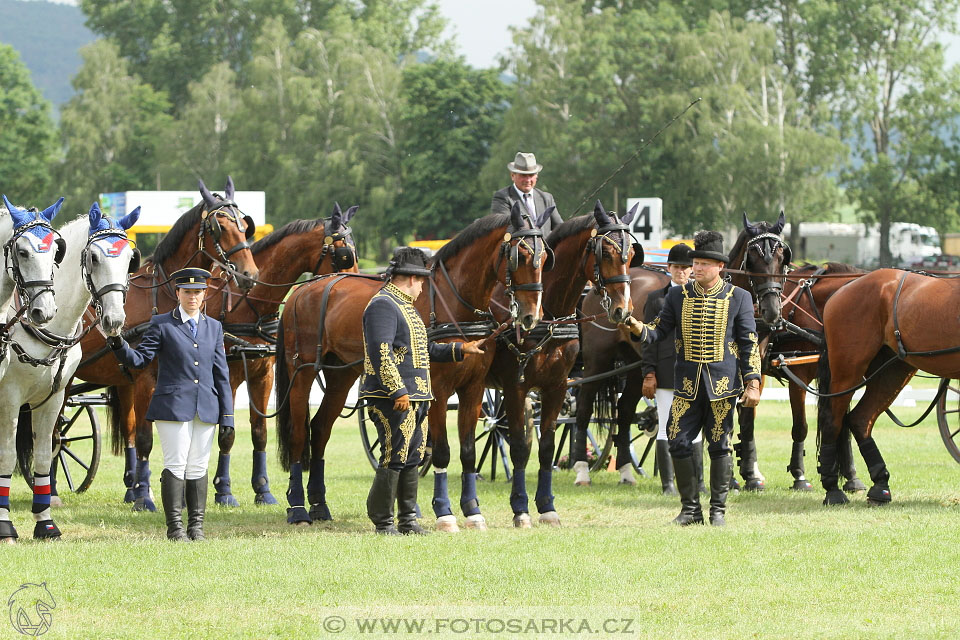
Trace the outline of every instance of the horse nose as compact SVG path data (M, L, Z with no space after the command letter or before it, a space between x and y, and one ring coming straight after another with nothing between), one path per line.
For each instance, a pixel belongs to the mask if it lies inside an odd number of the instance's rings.
M105 315L101 320L102 327L105 333L111 336L118 335L123 323L123 319Z
M238 286L248 292L254 286L258 272L251 273L248 271L243 271L242 275L240 274L237 275Z
M624 320L626 315L626 310L622 307L617 307L611 308L608 315L608 319L613 323L618 324Z
M533 328L537 323L537 318L532 314L527 314L522 317L521 321L521 325L524 330L529 330Z
M43 310L38 308L33 308L29 313L31 322L35 325L41 325L45 324L51 320L51 316Z

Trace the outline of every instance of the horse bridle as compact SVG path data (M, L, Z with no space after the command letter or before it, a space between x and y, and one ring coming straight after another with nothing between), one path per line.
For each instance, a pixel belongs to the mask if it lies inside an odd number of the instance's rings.
M30 305L34 299L46 292L54 292L53 269L51 269L50 279L41 280L24 281L19 262L17 251L11 250L18 239L31 229L41 227L58 237L53 240L57 247L54 256L54 267L58 266L64 257L66 249L66 243L57 231L53 229L48 222L38 217L38 218L16 229L11 238L3 245L5 268L10 275L16 286L16 291L22 308ZM28 295L27 290L38 287L41 289L32 295Z
M604 311L608 311L612 303L606 288L606 284L630 283L631 279L629 273L615 275L604 279L601 268L604 242L609 242L619 253L622 261L625 265L629 260L629 249L636 243L636 239L631 233L628 225L622 223L613 212L609 212L615 222L593 230L582 259L584 264L590 254L594 255L594 270L593 281L601 296L600 304ZM620 239L616 240L610 235L617 231Z
M236 272L236 267L229 259L233 254L251 247L249 242L254 236L256 227L252 217L241 213L235 202L224 200L218 204L217 208L209 211L205 210L201 213L201 223L198 233L198 247L200 251L216 262L221 262L207 253L204 247L204 236L207 231L213 240L216 250L223 264L229 270ZM246 239L225 251L220 242L222 235L222 227L216 217L223 216L236 224L238 230L243 231ZM246 231L242 227L241 222L246 223Z
M338 230L325 236L321 252L312 272L315 276L319 271L320 267L326 256L330 253L334 273L349 269L356 264L356 246L352 236L352 230L348 226L341 224ZM327 218L324 222L325 228L332 223L332 218ZM342 247L335 247L336 242L343 242L348 246Z
M92 276L87 267L88 259L91 247L99 240L109 237L118 237L129 242L127 235L123 229L108 228L94 232L88 236L87 242L81 253L81 268L85 284L92 298L92 303L95 309L98 323L102 316L102 297L106 294L113 291L120 291L125 304L129 287L129 278L123 283L114 282L109 283L98 289L93 281ZM133 256L128 267L128 274L134 273L140 268L141 256L139 249L132 247Z
M747 273L747 262L749 254L751 248L757 248L767 264L773 259L773 255L777 248L783 248L783 273L779 275L771 274L765 277L770 279L758 284L754 282L753 275L747 274L758 300L769 295L781 295L783 288L783 282L792 254L788 244L778 234L768 233L761 233L747 241L744 251L743 259L740 268L742 272Z
M530 227L506 232L502 241L495 270L499 271L500 264L506 256L505 290L509 300L509 312L512 320L516 321L519 311L519 305L516 301L516 292L523 291L543 292L543 282L520 284L513 284L513 274L519 267L519 246L524 246L533 255L533 268L548 270L552 269L554 261L554 254L545 241L542 230L534 224L529 214L522 214L523 218L528 221ZM532 239L532 248L527 239Z

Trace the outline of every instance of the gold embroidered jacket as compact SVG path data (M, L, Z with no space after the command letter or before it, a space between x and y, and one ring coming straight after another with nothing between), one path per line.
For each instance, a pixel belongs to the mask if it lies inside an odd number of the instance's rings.
M394 399L407 394L413 402L433 399L430 381L430 361L459 361L463 360L462 343L433 343L428 341L426 329L421 318L412 303L411 297L389 282L370 300L363 314L364 358L364 368L360 384L359 397L389 398Z
M743 381L760 378L760 359L752 298L747 291L721 280L711 290L705 291L695 280L682 287L672 287L666 295L663 308L657 317L643 327L642 335L633 339L651 343L671 336L676 328L676 347L677 356L674 374L674 394L681 398L693 400L703 388L711 401L740 396L743 392Z

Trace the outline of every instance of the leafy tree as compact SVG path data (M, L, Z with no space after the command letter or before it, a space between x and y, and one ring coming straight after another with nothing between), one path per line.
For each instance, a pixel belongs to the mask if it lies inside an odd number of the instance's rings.
M108 40L99 40L81 50L84 65L73 81L75 94L61 112L61 134L66 156L57 171L59 183L68 186L71 202L88 203L98 198L100 192L159 188L158 168L161 164L156 150L170 128L171 118L166 113L170 106L164 94L156 91L129 72L128 63L120 57L118 48Z
M400 125L402 168L402 190L384 222L389 231L400 237L411 232L421 238L444 238L454 234L475 218L489 213L491 192L480 185L479 172L489 159L490 143L498 135L506 105L507 89L494 70L473 70L461 60L438 61L410 66L404 71L402 92L405 106Z
M47 199L51 178L49 168L56 158L56 130L50 116L50 106L31 82L29 73L12 47L0 44L0 153L0 190L16 202L36 206Z

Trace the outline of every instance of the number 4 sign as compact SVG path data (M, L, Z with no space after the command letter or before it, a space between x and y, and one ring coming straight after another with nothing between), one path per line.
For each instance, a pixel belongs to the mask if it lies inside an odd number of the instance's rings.
M632 209L635 204L640 204L631 225L631 230L644 247L657 248L661 246L662 238L662 211L663 201L659 198L628 198L626 211Z

